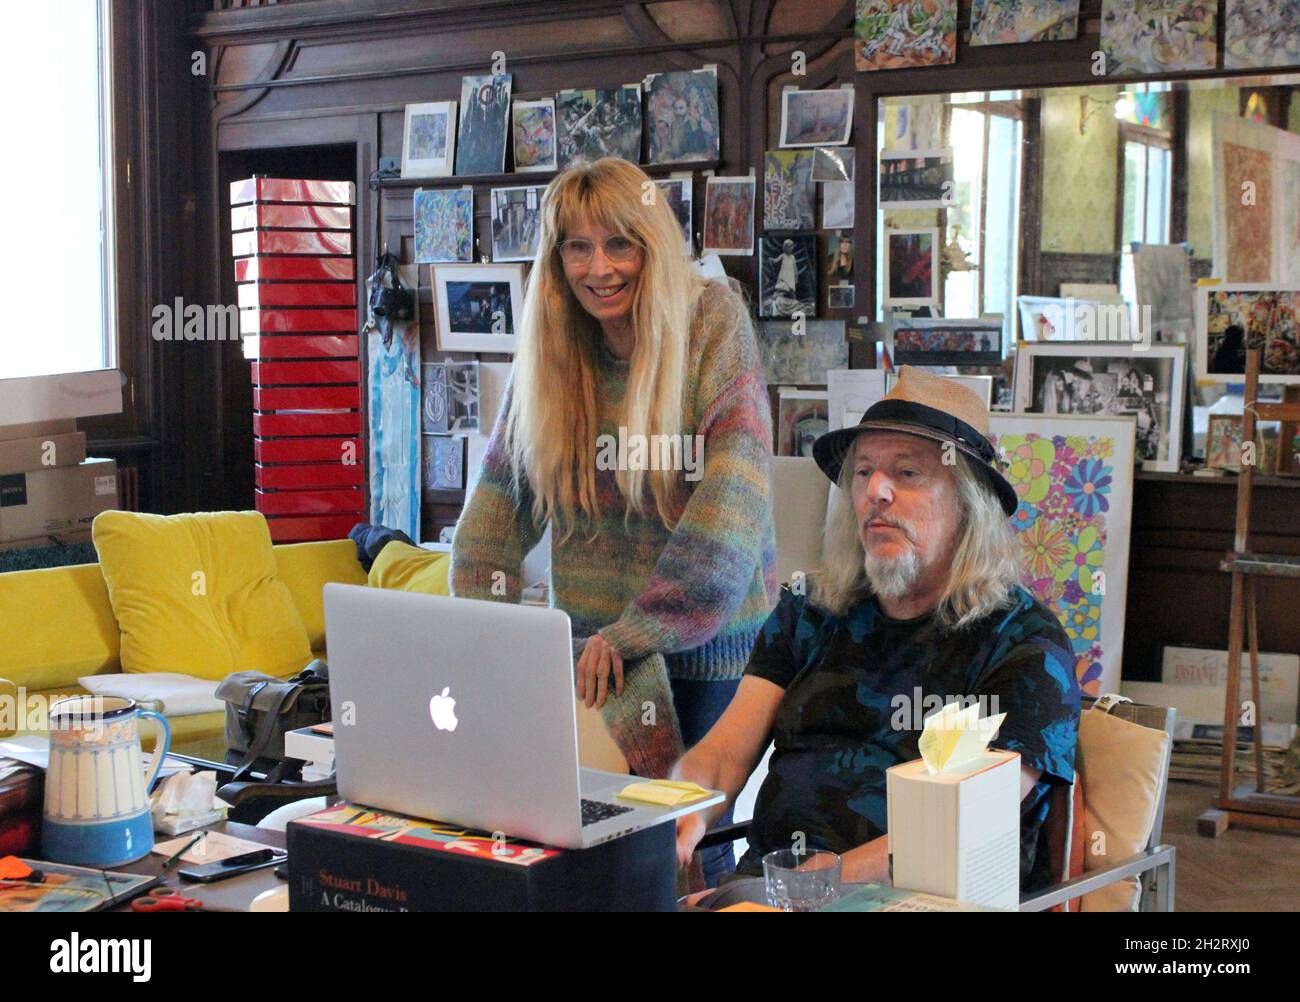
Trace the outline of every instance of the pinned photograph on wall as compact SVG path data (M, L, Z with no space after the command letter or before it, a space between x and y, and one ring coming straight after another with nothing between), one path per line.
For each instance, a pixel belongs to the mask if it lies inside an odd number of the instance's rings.
M1078 30L1079 0L972 0L970 45L988 45L1066 40L1076 39Z
M579 161L593 161L610 156L619 157L634 163L640 163L642 127L642 101L640 84L632 83L613 88L560 90L557 97L559 169L566 169Z
M422 365L421 402L421 425L424 434L446 434L450 428L447 372L445 363L426 363Z
M923 305L932 306L937 303L937 284L939 272L937 228L887 230L885 236L885 266L886 286L884 300L885 305Z
M841 146L847 144L851 133L854 91L851 87L815 90L784 89L781 96L781 118L780 147Z
M480 432L480 413L479 406L480 394L479 361L447 362L445 366L447 385L448 411L448 432L454 435L461 435Z
M764 320L759 323L757 332L768 386L795 384L826 385L828 370L847 368L849 361L849 347L845 337L845 322L831 320L791 321Z
M1069 414L1132 417L1136 423L1136 450L1144 470L1156 472L1178 472L1182 438L1186 355L1185 345L1154 345L1137 353L1130 344L1100 343L1020 343L1016 353L1013 398L1015 411L1054 415Z
M648 146L648 164L664 164L693 161L709 161L718 159L720 146L718 87L716 71L711 68L691 71L674 71L647 76L644 81L645 99L645 113L649 135Z
M1225 15L1224 68L1231 69L1294 65L1300 62L1300 4L1278 0L1226 0Z
M443 351L503 352L514 354L517 342L516 320L520 315L523 297L523 264L462 264L435 266L432 270L432 283L437 314L437 349Z
M764 229L804 230L816 228L814 209L814 183L812 179L813 153L805 150L787 150L783 151L767 151L764 158Z
M406 105L405 114L402 171L403 178L435 177L451 175L454 162L457 119L457 101L440 101Z
M839 231L832 235L826 262L828 278L840 283L853 278L854 264L852 234L844 231Z
M557 164L555 105L552 98L534 100L515 100L512 106L512 120L514 167L516 172L555 171Z
M883 210L899 209L944 208L957 205L953 170L953 150L949 148L923 151L881 151L879 163L879 208Z
M813 457L813 443L829 430L829 402L827 390L815 391L783 388L779 391L778 424L775 454L781 456Z
M544 188L531 186L495 188L491 191L491 219L494 261L531 261L535 258L540 230L540 206Z
M460 490L465 488L464 468L465 438L425 435L423 439L423 450L422 459L424 488L428 490Z
M662 197L666 198L683 232L686 253L689 257L694 255L694 244L692 232L693 218L693 178L689 176L655 179L655 184Z
M413 195L416 263L469 262L473 260L474 241L473 222L473 190L466 188L456 189L417 189Z
M737 177L725 177L709 176L706 183L703 235L703 252L724 255L752 255L754 242L755 178L751 176Z
M760 286L759 317L793 317L797 312L808 318L816 316L817 300L817 248L815 235L769 236L762 237L759 256Z
M893 341L893 360L895 365L939 366L957 365L1001 365L1003 317L993 316L976 319L935 319L895 316L892 323Z
M507 74L484 76L462 76L459 126L455 162L457 175L495 174L503 172L509 128L509 110L511 102L511 76Z
M814 151L813 182L850 181L854 180L855 152L852 148L828 147L816 147Z
M855 304L855 290L852 284L837 284L828 286L827 304L829 309L852 309Z
M1300 285L1224 284L1198 287L1196 307L1196 371L1210 379L1221 382L1243 382L1247 349L1261 349L1260 382L1300 383Z
M1217 0L1103 0L1100 37L1106 76L1142 75L1215 68L1217 50L1216 41Z
M822 229L851 229L854 223L855 203L854 183L850 181L837 181L822 183Z
M957 40L957 0L856 0L855 37L855 65L860 72L954 63Z

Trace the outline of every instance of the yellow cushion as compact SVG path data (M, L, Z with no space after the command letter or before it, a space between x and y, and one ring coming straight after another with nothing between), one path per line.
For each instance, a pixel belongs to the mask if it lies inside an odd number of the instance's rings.
M449 553L438 553L397 541L391 541L382 548L369 573L368 582L370 586L439 595L450 595L448 580L450 561Z
M325 648L325 628L323 602L323 586L330 581L365 586L368 577L357 559L356 543L349 539L327 541L278 545L274 547L278 578L288 587L303 621L313 653L318 657Z
M276 560L264 516L256 512L203 512L168 516L112 511L97 515L91 531L121 636L121 665L126 672L178 672L217 681L236 671L254 669L281 676L304 667L311 659L311 649L303 622L287 586L276 577Z

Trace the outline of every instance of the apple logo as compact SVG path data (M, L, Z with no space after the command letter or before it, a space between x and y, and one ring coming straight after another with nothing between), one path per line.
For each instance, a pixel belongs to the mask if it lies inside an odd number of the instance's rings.
M430 715L436 727L440 730L454 731L458 725L458 721L455 715L455 699L449 695L449 686L443 688L442 693L432 697L429 704Z

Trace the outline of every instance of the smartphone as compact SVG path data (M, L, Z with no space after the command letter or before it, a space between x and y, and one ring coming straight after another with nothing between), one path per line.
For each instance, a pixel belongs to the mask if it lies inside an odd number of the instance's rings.
M177 872L180 878L194 882L212 882L230 878L244 873L285 862L287 855L283 850L268 848L232 857L211 863L196 866L192 865L180 868Z

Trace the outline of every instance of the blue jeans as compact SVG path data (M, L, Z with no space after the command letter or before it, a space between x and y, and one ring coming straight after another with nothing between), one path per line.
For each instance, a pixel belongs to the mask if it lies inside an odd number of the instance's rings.
M673 678L670 683L684 746L688 749L700 741L727 708L739 684L739 679L723 681L692 681ZM726 844L701 850L701 858L706 885L711 888L716 886L723 877L735 871L734 844ZM725 815L715 824L728 825L733 819L733 807L729 806Z

